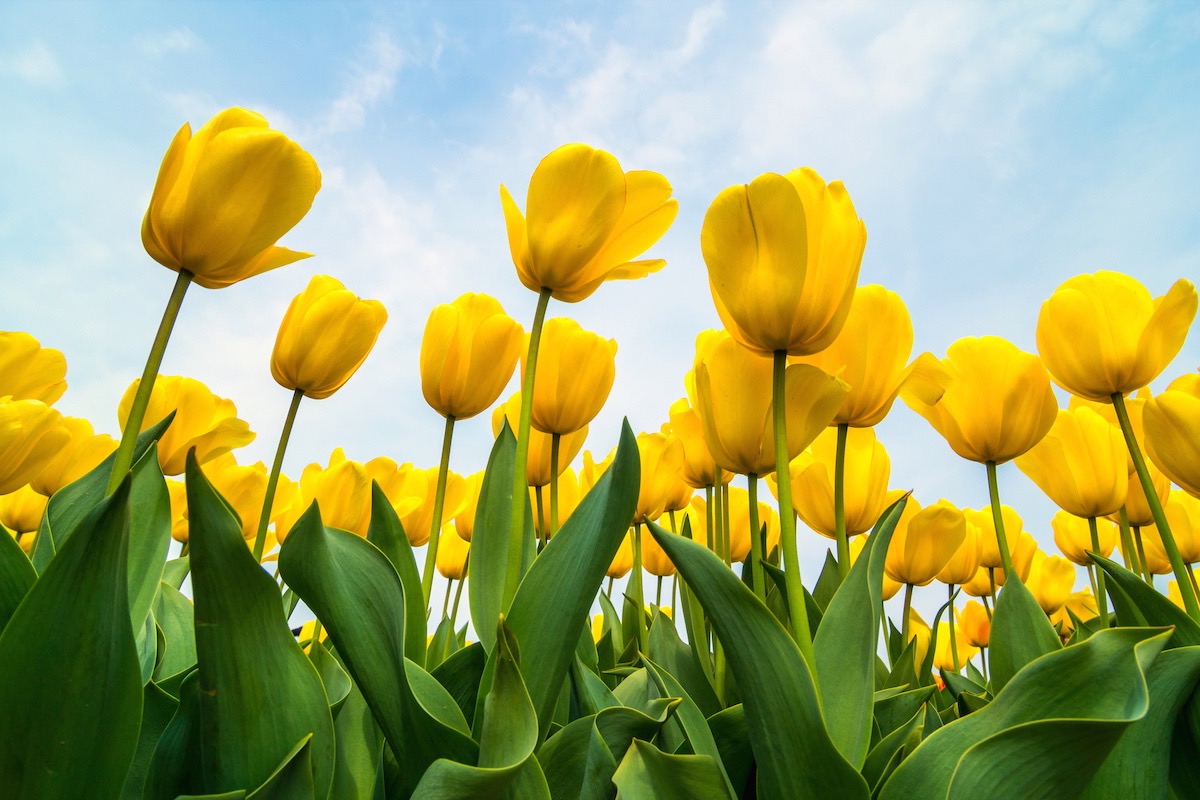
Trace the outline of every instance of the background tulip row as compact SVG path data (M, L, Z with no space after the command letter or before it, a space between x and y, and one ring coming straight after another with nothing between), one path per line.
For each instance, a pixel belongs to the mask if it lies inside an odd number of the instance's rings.
M238 465L236 451L255 437L232 403L191 378L158 375L172 328L192 282L214 290L309 256L275 244L308 212L321 180L312 156L254 112L230 108L193 133L186 124L168 147L141 233L148 254L179 274L144 369L120 403L120 441L52 409L65 389L65 358L21 331L0 334L0 520L14 535L0 538L0 723L0 795L50 797L908 797L920 793L1004 796L1187 796L1200 790L1200 607L1192 565L1200 560L1200 373L1181 376L1155 397L1147 389L1179 352L1197 311L1197 290L1182 278L1158 299L1131 277L1107 271L1068 279L1041 307L1035 356L997 337L969 338L912 359L913 325L898 294L858 280L867 231L844 187L806 168L722 190L706 212L700 245L723 330L701 332L681 398L659 432L622 431L605 458L579 451L614 382L616 343L549 312L551 302L584 302L608 280L640 278L666 265L644 255L673 223L678 207L663 175L623 169L612 155L579 143L558 148L537 166L523 209L502 185L501 202L517 277L539 298L528 333L490 296L469 293L431 312L421 345L420 378L426 402L445 420L441 465L424 470L383 457L359 464L339 451L290 480L281 468L302 399L329 399L366 362L388 313L322 274L291 302L276 339L270 374L292 397L272 467ZM889 489L890 457L873 430L900 397L962 457L981 465L992 503L978 510ZM1044 553L1016 511L1002 503L996 466L1012 460L1062 509L1049 523L1062 556ZM486 471L463 478L450 470L455 423L492 409L494 444ZM824 549L796 520L831 542L820 574L801 576L800 549ZM916 586L945 586L930 624L911 607ZM431 608L436 572L446 581L442 608ZM1173 575L1166 597L1153 586L1157 573ZM895 620L883 604L904 590ZM499 403L515 372L522 388ZM1060 410L1052 383L1073 396Z

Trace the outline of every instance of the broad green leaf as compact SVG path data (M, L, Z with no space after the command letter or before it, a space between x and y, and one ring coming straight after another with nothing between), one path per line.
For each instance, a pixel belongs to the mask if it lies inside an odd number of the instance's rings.
M329 651L325 643L320 641L311 643L308 649L308 656L316 669L325 689L331 712L335 716L351 691L352 681L338 662Z
M705 717L701 710L688 695L678 681L666 670L649 659L642 659L647 675L653 682L661 696L667 698L680 698L681 702L667 726L677 725L688 742L693 753L710 756L718 766L721 776L731 795L737 795L721 761L721 755Z
M371 516L367 539L385 555L395 569L403 587L404 592L405 626L404 655L417 664L424 666L426 661L426 613L421 578L411 544L393 507L376 481L372 481Z
M1179 647L1200 645L1200 626L1183 610L1131 572L1112 561L1097 555L1094 560L1106 573L1110 582L1115 585L1112 596L1121 625L1126 626L1136 625L1145 627L1174 626L1175 630L1168 647Z
M465 732L438 719L434 712L419 701L417 689L411 685L411 674L422 674L443 696L456 713L456 704L433 678L414 665L411 673L403 654L405 638L404 591L400 578L388 558L369 541L350 533L323 526L316 502L297 521L280 550L280 574L324 624L350 676L359 687L399 764L400 786L389 786L389 794L409 795L428 766L443 756L462 763L474 763L478 753L476 745Z
M812 593L813 600L818 604L822 611L826 610L842 582L839 573L839 566L831 551L826 550L825 559Z
M131 517L128 560L130 613L134 631L146 624L158 590L171 540L170 533L172 522L169 495L155 449L150 449L134 464L130 511ZM154 642L153 630L151 626L148 641ZM144 677L149 679L149 672L143 671Z
M640 465L635 437L625 421L613 465L601 477L534 562L519 586L506 622L521 644L525 683L538 714L541 736L545 736L573 655L581 624L588 619L589 609L633 517L640 484Z
M809 796L867 798L869 789L855 768L840 754L826 730L812 677L793 639L765 606L708 549L649 524L649 530L696 593L722 643L731 670L741 690L758 769L758 795L764 799Z
M154 619L148 615L135 636L135 649L139 662L139 671L143 684L149 682L154 671L158 656L158 629Z
M989 664L991 668L991 683L994 693L998 693L1023 667L1043 655L1062 649L1061 640L1035 598L1016 574L1007 577L1004 587L998 593L993 614L989 650Z
M648 656L674 677L695 703L706 717L720 710L720 705L709 681L697 660L696 653L686 644L682 642L674 626L667 624L659 624L660 612L656 611L648 642Z
M918 709L908 721L886 735L868 753L861 771L873 791L877 790L896 767L921 741L923 732L924 707Z
M430 671L435 670L444 660L457 651L457 636L449 618L444 616L438 625L428 646L426 658L427 662L425 666Z
M162 581L179 590L190 571L190 558L187 556L183 556L167 561L164 567Z
M122 800L142 800L147 776L152 758L160 737L175 714L179 704L178 700L161 689L154 682L147 682L143 688L142 717L137 747L121 794Z
M199 696L200 692L198 671L193 670L183 678L178 688L179 700L174 715L159 737L148 768L145 781L144 800L170 800L203 784L201 760Z
M0 798L118 797L137 746L142 712L142 686L129 614L126 566L131 482L127 477L112 496L102 500L73 528L74 533L28 592L0 636L0 790Z
M614 774L613 779L622 800L732 800L735 796L730 793L723 779L724 775L712 757L701 755L671 755L663 753L651 744L635 739Z
M432 676L443 686L458 705L468 725L472 724L476 704L479 694L479 687L486 663L487 657L481 642L477 642L457 651L431 672Z
M305 735L314 735L309 747L316 797L327 798L333 777L335 746L327 696L317 672L286 625L278 586L254 559L242 536L240 523L201 471L193 455L189 455L186 475L196 644L200 693L200 745L203 785L190 790L213 793L258 787L266 781Z
M162 631L165 642L165 651L161 654L153 676L156 681L161 681L189 669L197 663L194 627L194 609L191 601L171 585L161 582L152 615Z
M576 655L570 669L572 696L577 712L577 716L591 716L604 708L621 705L604 682L593 672L584 665L580 658Z
M247 796L247 800L305 800L314 797L313 773L311 757L312 734L309 734L289 753L263 784Z
M1073 796L1082 790L1126 729L1145 715L1150 705L1145 674L1166 643L1170 632L1156 629L1118 628L1099 632L1084 643L1037 658L1015 676L987 707L932 732L895 772L880 794L882 800L928 796L1052 798ZM1070 742L1070 754L1063 753L1063 742Z
M1167 650L1160 655L1147 674L1151 704L1145 716L1131 724L1107 758L1082 796L1091 800L1126 800L1133 798L1166 797L1168 793L1173 731L1181 710L1191 697L1200 678L1200 646Z
M7 531L0 530L0 631L2 631L21 601L37 579L37 573L22 548Z
M352 682L350 692L334 717L335 737L337 749L334 780L330 797L339 800L374 800L379 771L383 741L370 710L360 691Z
M906 496L896 502L882 514L856 562L827 605L814 641L815 662L824 720L831 739L845 758L854 766L861 767L869 749L874 697L875 669L885 559L894 530L906 503Z
M1194 756L1200 751L1200 689L1196 689L1179 713L1173 731L1171 742L1170 771L1170 784L1177 797L1183 798L1200 796L1200 762Z
M505 612L503 605L507 565L509 561L509 532L512 509L516 440L506 421L492 448L480 491L472 537L471 576L468 599L473 626L488 653L494 649L496 627L500 614ZM531 510L527 507L522 560L524 573L533 559L534 550L533 519ZM529 502L527 495L521 502ZM519 636L520 641L525 642L525 637Z
M737 793L746 797L746 789L753 770L754 759L749 736L749 729L742 704L738 704L730 707L708 718L707 722L720 755L719 759Z

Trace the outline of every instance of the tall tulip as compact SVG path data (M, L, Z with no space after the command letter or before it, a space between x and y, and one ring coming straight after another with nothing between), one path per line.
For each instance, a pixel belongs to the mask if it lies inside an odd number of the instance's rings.
M1118 430L1089 408L1081 407L1071 410L1060 410L1049 433L1028 452L1016 458L1016 465L1032 480L1061 508L1077 516L1087 518L1102 517L1115 512L1124 504L1128 485L1124 442Z
M1094 563L1087 552L1094 550L1090 535L1090 526L1088 520L1063 510L1056 512L1051 521L1055 544L1066 558L1078 565L1088 567ZM1118 535L1117 527L1109 520L1097 520L1097 525L1099 549L1095 551L1105 558L1109 557L1116 546Z
M82 477L96 467L117 448L118 444L109 434L95 434L91 423L87 419L72 417L63 417L63 426L70 432L70 440L53 458L31 483L35 490L49 497L59 490Z
M507 315L499 302L486 294L467 293L448 304L437 305L431 312L421 341L420 370L423 393L427 403L443 417L464 419L476 416L494 403L510 380L518 360L523 342L523 331L520 324Z
M9 396L16 400L33 399L51 405L60 398L67 388L65 377L68 368L63 353L55 349L42 347L37 339L25 332L0 331L0 397Z
M1152 461L1174 482L1194 497L1200 498L1200 373L1182 376L1173 381L1164 392L1146 402L1143 418L1147 451Z
M17 536L18 540L25 534L35 533L38 529L47 506L48 498L26 485L13 492L0 496L0 524Z
M663 426L663 433L670 432L682 442L684 449L684 464L680 474L684 481L693 488L700 489L716 485L717 481L717 465L708 449L703 423L696 409L691 406L685 397L672 404L669 411L670 422ZM730 472L722 476L722 480L727 481L733 477Z
M551 468L553 444L552 436L533 429L529 433L529 443L527 449L527 464L525 479L527 486L545 486L549 484L553 473ZM521 413L522 397L518 392L492 411L492 423L493 435L498 436L506 418L513 431ZM559 473L567 468L579 453L587 437L588 427L562 437L560 441L560 451L557 466Z

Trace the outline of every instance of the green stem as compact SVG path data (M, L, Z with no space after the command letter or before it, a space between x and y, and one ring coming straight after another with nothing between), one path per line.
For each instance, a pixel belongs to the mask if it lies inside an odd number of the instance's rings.
M677 602L677 594L679 586L679 577L677 572L673 577L672 581L671 598L671 607L673 615L679 613Z
M444 598L443 607L443 620L448 616L450 599L451 593L451 589L454 583L454 578L448 578L447 587Z
M611 594L614 582L614 578L610 576L608 580L607 586L605 590L605 594L611 601Z
M705 488L706 496L706 524L707 544L710 550L717 553L716 538L716 534L714 526L714 486L710 486ZM719 485L720 477L720 467L716 467L716 485Z
M1099 598L1099 589L1096 578L1097 568L1094 563L1089 563L1086 568L1089 579L1090 586L1094 597Z
M845 517L845 494L844 490L846 449L849 425L845 423L838 423L837 430L834 482L834 500L835 530L837 546L837 558L839 577L844 581L848 575L850 564L850 554Z
M960 665L957 645L956 632L954 598L954 588L952 584L948 584L949 604L949 632L950 636L951 652L953 663L953 671L957 672L960 671Z
M796 525L791 494L788 450L787 446L785 374L787 362L786 350L778 350L774 352L772 396L774 441L782 546L789 613L796 642L816 682L816 665L801 575L796 534Z
M992 515L1002 562L1005 573L1006 582L1011 578L1014 572L1009 548L1004 528L1001 507L998 490L997 471L995 462L990 461L986 463L987 476Z
M1103 569L1097 568L1096 573L1097 585L1096 590L1099 614L1102 626L1108 628L1107 600L1105 584L1105 574ZM1088 518L1091 543L1094 553L1100 554L1099 536L1096 518L1093 516Z
M636 632L639 649L643 652L647 652L647 635L645 623L645 606L642 569L641 540L641 523L634 525L633 560L633 594L637 606L636 615Z
M451 625L452 629L455 627L462 594L464 585L469 573L470 558L470 554L468 553L464 566L462 575L456 588L451 614Z
M1197 579L1193 570L1191 564L1188 564L1188 573L1194 590L1200 593L1200 584L1198 584Z
M536 505L536 527L535 538L537 542L539 553L548 541L548 536L542 536L545 529L545 517L543 507L543 501L544 497L543 486L537 486L534 490Z
M668 513L671 531L674 534L679 534L678 526L677 525L676 510L672 509Z
M731 519L730 488L728 483L721 487L722 497L722 518L723 538L722 536L723 548L722 555L727 567L732 565L731 550L732 545L731 538L732 534Z
M429 537L426 554L424 571L422 575L422 587L426 610L428 614L440 535L449 470L449 463L455 418L447 415L445 424L442 448Z
M1182 559L1178 546L1172 533L1153 482L1135 437L1122 394L1118 392L1112 395L1113 405L1144 493L1173 570L1188 614L1194 620L1200 623L1200 602L1188 576L1188 571Z
M559 476L559 463L561 436L557 433L552 434L551 451L550 496L550 525L547 539L552 538L559 528L559 496L558 492Z
M1119 511L1119 527L1121 542L1121 548L1126 567L1135 574L1142 575L1142 568L1133 541L1126 506L1122 505Z
M656 607L661 608L661 602L663 583L663 576L657 576L656 591L656 601L655 603Z
M514 432L517 438L512 493L512 504L509 534L509 543L502 599L502 611L507 612L511 604L522 576L522 553L524 541L528 459L534 380L543 324L551 293L551 289L543 288L539 295L533 325L530 332L524 377L522 383L522 399L518 430Z
M180 269L146 362L141 379L124 426L106 492L110 494L115 491L132 465L136 442L169 339L186 291L192 280L192 272Z
M1141 533L1140 526L1132 526L1132 531L1138 556L1143 567L1144 579L1148 584L1153 585L1153 575L1151 571L1147 560L1145 554L1143 539Z
M763 557L757 496L758 492L758 476L752 473L748 477L749 513L751 540L751 571L754 593L765 605L766 599L766 591L764 574L762 564Z
M987 597L986 596L980 598L988 618L990 624L992 621L992 609ZM989 576L993 577L992 584L992 591L994 597L995 591L994 577L992 569L989 569Z
M907 646L910 636L910 614L913 588L913 584L905 584L905 589L902 612L902 641L904 646Z
M988 674L988 647L980 647L980 653L982 672L985 682L991 681Z
M280 436L267 485L254 542L253 553L256 562L261 562L266 539L266 532L270 522L275 497L282 468L283 460L295 421L299 405L304 396L303 390L297 388L293 394Z

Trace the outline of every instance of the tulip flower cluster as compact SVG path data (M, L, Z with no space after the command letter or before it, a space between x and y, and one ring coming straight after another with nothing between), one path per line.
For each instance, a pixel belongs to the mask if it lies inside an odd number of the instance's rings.
M385 307L317 274L284 311L265 373L291 393L273 464L239 462L239 450L256 437L233 403L190 377L158 374L189 284L216 290L309 256L276 243L309 212L321 181L314 158L255 112L230 108L193 133L185 124L167 149L141 231L148 256L179 274L145 366L118 404L119 441L53 409L66 389L66 358L25 332L0 332L0 525L0 641L0 797L457 797L901 798L926 796L1193 796L1200 792L1200 586L1200 372L1178 376L1156 395L1150 388L1180 351L1197 311L1197 290L1182 279L1158 299L1132 277L1108 271L1067 279L1041 307L1034 354L987 334L913 357L914 324L900 296L879 284L860 284L867 233L845 186L805 167L720 190L704 215L699 247L722 330L700 331L682 392L656 431L622 430L604 457L582 448L619 375L617 340L550 313L550 302L587 302L609 280L643 278L667 266L650 252L680 211L664 175L623 168L614 155L580 143L555 149L533 170L523 208L503 185L499 197L516 278L538 298L528 331L491 296L469 292L429 313L413 378L444 425L440 464L427 469L383 455L359 463L339 448L292 479L281 469L302 399L329 400L367 361L388 318ZM986 477L990 503L977 510L892 487L891 458L877 429L899 399ZM997 465L1011 461L1061 509L1051 520L1028 520L1001 501ZM463 476L450 469L456 423L490 412L493 441L487 469ZM800 575L801 551L826 557L817 578ZM919 591L939 609L928 623L913 605Z

